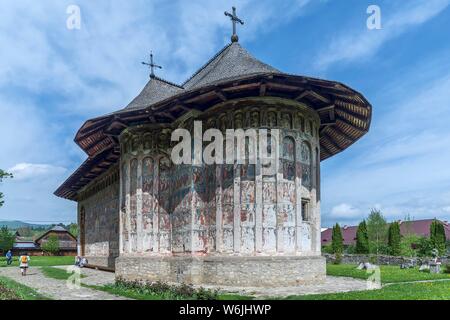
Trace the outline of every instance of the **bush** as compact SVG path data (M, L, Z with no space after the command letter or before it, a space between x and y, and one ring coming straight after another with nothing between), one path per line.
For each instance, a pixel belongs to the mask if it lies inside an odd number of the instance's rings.
M354 245L348 245L345 249L345 253L349 254L353 254L357 253L356 246Z
M376 255L370 255L369 259L369 263L373 264L377 264L378 260Z
M450 263L448 264L446 264L443 269L443 272L447 274L450 274Z
M433 245L430 239L423 237L421 237L418 242L417 247L417 252L420 257L429 257L432 255Z
M342 263L342 253L338 252L335 255L335 260L334 258L333 264L338 265Z
M402 238L400 245L400 255L407 257L416 257L418 254L418 249L417 249L420 239L420 237L414 234L408 234L403 237Z
M55 255L59 252L60 248L59 241L58 237L55 235L50 235L48 238L47 242L46 242L41 246L44 252L45 252L51 255Z
M217 300L219 295L218 290L208 290L201 287L197 289L192 286L187 284L175 285L170 285L166 283L158 282L127 281L120 278L116 280L115 287L120 289L133 291L139 294L146 295L157 295L161 296L165 299L174 300L192 299L197 300Z
M328 245L322 246L322 252L325 253L331 254L333 253L333 249L331 245L332 244Z

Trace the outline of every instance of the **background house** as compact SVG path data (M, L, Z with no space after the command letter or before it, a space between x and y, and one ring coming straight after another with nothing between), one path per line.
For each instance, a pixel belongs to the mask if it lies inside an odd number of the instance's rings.
M56 255L64 255L75 256L77 253L77 241L76 237L69 232L64 228L60 226L54 226L38 237L34 240L24 240L20 235L16 233L16 240L13 246L13 254L17 256L18 255L25 254L27 253L32 256L43 255L45 254L42 247L49 239L52 235L56 236L59 242L59 251Z
M415 234L415 235L428 238L430 235L430 226L434 219L423 219L425 220L405 221L399 221L400 227L400 232L402 236L410 234ZM356 238L357 226L343 226L341 229L343 237L343 242L345 246L352 245L356 245ZM331 244L332 240L332 228L327 228L321 232L321 242L322 246ZM447 221L443 221L438 220L443 224L447 240L450 240L450 225Z

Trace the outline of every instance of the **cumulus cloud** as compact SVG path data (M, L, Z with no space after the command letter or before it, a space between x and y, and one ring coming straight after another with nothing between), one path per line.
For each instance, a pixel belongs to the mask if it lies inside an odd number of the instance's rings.
M349 204L345 203L341 203L341 204L334 206L331 210L331 212L330 217L337 218L353 218L359 216L361 213L361 211L353 206Z
M65 168L46 164L19 163L11 167L7 171L13 174L15 180L26 180L43 176L55 175L59 175L67 170Z

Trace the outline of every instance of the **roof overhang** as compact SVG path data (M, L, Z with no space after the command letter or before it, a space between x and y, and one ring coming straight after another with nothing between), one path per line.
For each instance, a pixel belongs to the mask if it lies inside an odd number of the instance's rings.
M261 96L279 97L300 102L317 111L321 120L320 130L321 160L324 160L346 149L369 131L372 113L372 107L362 94L339 82L282 73L260 73L223 80L178 94L164 100L140 109L124 110L86 121L76 134L75 142L90 156L75 172L55 193L59 197L75 200L76 194L79 190L108 169L119 158L118 137L126 127L144 123L170 123L192 110L204 111L221 102L239 98Z

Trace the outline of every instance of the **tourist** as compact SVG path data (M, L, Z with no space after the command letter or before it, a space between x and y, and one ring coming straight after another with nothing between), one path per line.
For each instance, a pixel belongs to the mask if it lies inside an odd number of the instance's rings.
M11 250L8 250L7 254L6 252L7 265L11 265L12 261L12 254Z
M81 261L81 257L77 255L75 259L75 266L80 267Z
M84 267L88 264L88 260L84 257L83 256L80 263L80 267Z
M20 264L19 267L20 267L22 276L26 276L26 273L28 268L28 264L30 260L28 253L24 254L26 255L21 255L19 259Z

